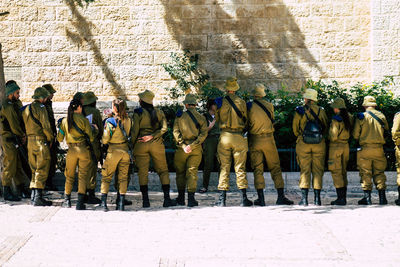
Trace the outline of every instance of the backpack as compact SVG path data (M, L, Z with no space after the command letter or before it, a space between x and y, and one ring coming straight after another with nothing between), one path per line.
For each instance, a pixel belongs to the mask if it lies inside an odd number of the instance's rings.
M315 120L310 120L307 115L306 113L305 113L307 120L307 122L303 132L303 139L304 143L309 144L320 144L323 138L323 130L319 119L318 116L320 112L320 108L318 111L318 115L317 116L311 108L310 107L310 112L313 116Z

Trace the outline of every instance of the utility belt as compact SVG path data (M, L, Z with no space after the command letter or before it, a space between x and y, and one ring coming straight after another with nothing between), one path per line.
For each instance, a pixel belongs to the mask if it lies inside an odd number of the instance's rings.
M236 134L243 135L243 131L241 130L231 130L221 129L221 134L223 133L227 133Z
M330 142L330 146L334 145L335 146L347 146L349 145L348 140L343 140L342 142L338 141L332 142Z
M47 141L47 138L42 136L28 135L28 140L44 141Z
M67 144L69 148L74 147L81 147L86 146L86 143L85 142L81 142L79 143L67 143Z
M383 148L383 144L363 144L365 145L361 145L361 149L370 148Z
M257 134L250 134L251 139L252 138L255 137L255 138L270 137L274 137L274 135L272 131L271 133Z

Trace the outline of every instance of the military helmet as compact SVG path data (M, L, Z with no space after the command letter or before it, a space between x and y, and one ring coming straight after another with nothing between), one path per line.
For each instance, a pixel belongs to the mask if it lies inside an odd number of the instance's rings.
M238 83L237 82L237 78L235 77L229 77L226 82L225 87L224 87L226 91L235 91L239 90L240 87Z
M257 83L255 88L253 92L253 95L258 97L262 97L266 96L265 89L266 89L264 85L260 83Z
M73 100L77 100L81 101L84 95L82 92L78 92L74 94L73 99Z
M193 94L187 94L185 97L184 102L183 100L183 104L195 105L197 104L197 100L195 95Z
M304 94L303 97L305 99L309 99L316 102L318 101L318 92L316 90L308 88L309 89L306 89Z
M365 107L373 106L377 106L375 97L371 96L365 96L364 99L362 106L367 106Z
M8 96L13 93L20 89L20 87L14 82L6 84L5 91L5 95Z
M89 105L97 101L98 99L95 94L91 91L87 91L89 92L84 93L83 98L83 105Z
M154 93L149 90L146 90L138 94L139 98L144 102L149 103L147 104L152 104L153 102L154 97L155 97Z
M32 97L34 99L41 99L46 98L51 95L50 94L46 89L42 87L39 87L35 89L34 94Z
M345 109L346 107L344 99L343 99L339 97L339 98L334 99L333 103L331 105L332 108Z
M41 86L46 89L50 94L52 94L56 93L56 91L52 85L50 84L45 84Z

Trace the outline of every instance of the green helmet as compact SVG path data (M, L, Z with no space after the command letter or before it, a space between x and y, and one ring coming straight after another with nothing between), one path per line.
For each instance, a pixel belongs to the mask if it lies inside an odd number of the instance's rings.
M90 91L86 92L83 96L83 105L89 105L97 101L98 98L97 98L93 92Z
M183 104L195 105L197 104L197 100L195 95L193 94L187 94L185 97L184 102L183 100Z
M41 86L46 89L46 91L47 89L49 93L52 94L56 93L56 91L52 85L50 84L46 84Z
M9 95L14 93L15 92L21 88L15 83L13 82L8 84L7 83L5 90L5 91L6 96L10 96Z
M81 101L82 97L83 99L84 94L82 92L78 92L74 94L73 99L76 100Z
M345 103L345 101L341 98L336 98L331 105L332 109L333 108L343 109L346 108Z
M42 87L39 87L35 89L34 94L32 97L34 99L41 99L46 98L51 95L50 94L46 89Z

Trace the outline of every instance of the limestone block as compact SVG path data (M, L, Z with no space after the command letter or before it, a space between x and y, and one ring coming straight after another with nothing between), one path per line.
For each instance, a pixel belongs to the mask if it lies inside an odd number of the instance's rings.
M252 49L264 49L280 47L289 45L288 44L287 39L283 40L282 35L281 33L270 33L266 34L260 35L247 36L243 36L242 39L245 48ZM299 42L302 43L302 41Z
M149 47L147 48L151 51L174 51L179 49L178 43L170 36L166 35L152 35L148 37ZM192 37L189 37L189 41L190 39Z
M353 78L368 77L367 73L370 69L370 64L368 63L336 63L336 77L341 78Z
M130 12L129 7L122 7L108 6L106 7L102 7L101 9L102 15L102 19L105 20L128 20L130 17Z
M222 34L230 33L237 34L251 34L251 27L248 27L248 24L244 23L240 20L225 19L223 20L218 20L217 23L217 33Z
M73 43L71 39L70 41L67 37L63 36L53 36L51 39L51 51L56 52L73 52L78 51L78 46Z
M111 64L114 66L118 66L135 65L137 61L136 62L136 57L137 53L131 52L117 52L115 53L111 53Z
M201 64L219 63L223 62L223 51L204 51L202 52L201 53L200 60ZM155 61L155 64L157 64L157 61ZM168 62L167 60L166 62Z
M398 61L388 60L384 60L386 61L374 61L372 66L372 70L374 77L377 77L382 78L385 76L396 76L400 75L400 65Z
M390 15L390 25L389 29L393 31L400 30L400 8L399 10L398 8L397 13L394 13Z
M348 47L352 46L365 47L369 45L369 32L345 32L341 33L337 33L336 36L336 45L340 47Z
M311 14L314 16L332 16L333 13L334 15L334 10L333 6L322 1L318 1L318 3L313 3L311 6Z
M378 47L373 47L373 57L374 61L389 60L391 59L392 49L391 47L385 46L376 46Z
M58 74L58 81L63 82L79 82L96 81L95 77L94 79L93 69L92 67L78 66L72 66L70 67L65 67L61 68Z
M307 3L303 3L305 4L289 4L286 6L288 14L295 17L307 17L311 15L311 4Z
M340 32L345 31L345 18L347 17L327 17L329 18L324 18L323 23L323 30L326 32Z
M84 52L77 52L79 53L74 52L76 53L71 53L70 60L71 58L71 66L87 66L88 64L88 53Z
M56 9L53 7L39 7L38 10L38 20L41 21L54 21L56 18Z
M199 5L195 5L193 6L183 6L182 9L182 18L198 19L199 18L210 18L211 16L211 6L206 6L208 5L203 6Z
M384 30L389 29L390 21L390 17L385 15L375 15L377 16L373 16L372 19L373 30Z
M22 36L17 34L15 35L13 35L13 22L9 21L0 21L0 37L5 37L18 36Z
M31 7L21 7L19 10L19 20L22 21L36 21L38 18L38 11L37 7L33 6Z
M275 53L276 52L272 49L265 49L261 50L252 50L248 51L248 61L250 64L253 63L262 63L273 62L277 61Z
M59 36L64 34L66 25L64 22L44 21L40 21L36 22L32 22L31 26L32 26L31 32L31 36L36 36L40 37L47 36Z
M137 35L133 36L128 36L126 40L127 44L127 49L130 50L136 51L147 50L149 49L149 43L148 36L144 35Z
M322 62L341 62L345 61L344 49L338 48L333 48L329 49L321 49L321 58Z
M97 21L102 20L102 9L103 8L90 5L89 6L81 10L81 14L86 20L91 21ZM104 20L104 17L103 18Z
M84 82L78 83L78 91L83 92L91 91L94 92L95 95L98 96L103 94L103 83L98 81L91 81L87 82Z
M182 37L180 41L182 50L183 49L188 49L193 51L206 50L207 48L207 36L205 35L199 35L197 36L186 36Z
M153 52L154 60L154 64L157 65L168 63L171 61L171 52L167 51L155 51L157 52ZM200 57L200 60L204 59L208 59L211 58L205 55Z
M28 52L42 52L51 51L51 45L52 41L51 37L29 37L27 38L26 39L26 48Z
M88 66L105 66L111 64L112 58L112 54L110 53L103 53L90 51L88 55Z
M54 101L71 101L72 96L77 92L78 92L78 83L76 82L63 82L61 83L60 83L59 87L56 87L57 92L54 96Z
M198 20L194 23L191 23L191 29L190 33L194 35L198 35L207 34L211 33L213 28L213 21L208 19L200 19L202 20Z
M42 53L42 66L69 66L71 63L71 57L69 53L61 52L63 53L55 53L51 52L53 53ZM76 65L74 64L73 64L71 65Z
M305 48L295 48L291 50L293 50L299 62L306 62L311 63L323 61L321 59L321 50L323 49L315 48L311 49Z
M2 52L4 53L11 52L24 52L26 48L26 45L25 38L6 38L2 37L0 38L0 42L2 45Z
M281 29L285 28L288 29L287 20L288 19L280 19L258 18L252 19L248 18L250 19L244 19L249 22L248 23L243 21L240 23L245 26L246 24L249 29L249 33L253 35L264 34L268 34L272 32L277 32L284 31ZM280 26L276 25L280 23Z
M3 58L4 66L21 66L22 64L22 53L14 52L9 52L11 53L7 53L3 54Z
M153 65L154 63L154 57L153 52L142 52L140 51L136 53L136 64L139 65Z
M213 34L213 35L208 36L207 41L207 45L208 49L213 50L224 50L232 48L231 41L232 36L230 35L217 34Z
M94 28L93 33L99 35L113 35L111 34L120 35L133 35L140 34L140 21L133 21L127 20L129 21L123 21L109 22L111 21L106 22L102 22L96 23L96 25Z
M353 1L346 1L344 2L338 1L333 3L333 15L334 17L341 16L352 16L354 12Z
M30 52L28 53L22 53L22 66L31 67L37 66L41 66L42 62L42 53Z
M124 36L106 36L101 39L101 49L104 51L118 51L125 50L126 48L126 37Z
M285 17L287 14L287 10L285 6L286 5L271 5L269 6L265 6L265 10L264 11L265 17L270 18Z
M69 8L64 6L62 7L57 7L55 8L56 12L56 20L59 21L65 21L72 20L72 14Z
M28 22L23 22L15 21L11 27L10 26L11 31L13 28L13 34L9 35L11 36L20 37L27 37L31 35L32 31L32 25Z

